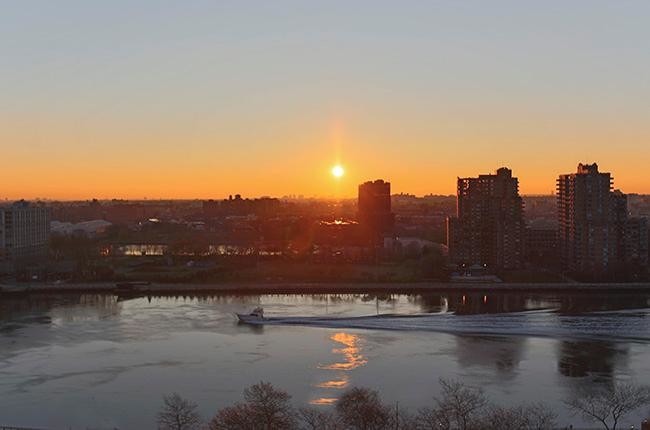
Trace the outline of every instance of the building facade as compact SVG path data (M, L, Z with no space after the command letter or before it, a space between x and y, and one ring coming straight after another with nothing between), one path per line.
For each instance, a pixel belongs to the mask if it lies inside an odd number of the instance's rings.
M648 225L647 218L643 217L631 217L627 219L625 234L625 242L626 262L628 266L633 272L637 272L642 276L647 276L649 261L649 246L650 238L648 232Z
M449 217L447 221L447 240L450 262L467 267L478 264L490 270L521 268L523 260L524 227L523 214L523 203L518 190L518 179L512 176L512 171L507 168L499 168L495 174L481 175L475 178L458 178L457 187L457 212L455 217Z
M525 253L525 262L536 267L555 268L559 261L557 254L557 224L548 220L538 219L531 222L529 222L525 230L525 243L524 247Z
M0 207L0 262L6 265L16 263L41 259L47 255L50 232L50 212L48 208L42 206L32 205L23 201L19 201L10 206Z
M358 190L358 219L361 226L368 232L376 236L392 232L394 228L395 218L391 208L391 184L380 179L373 181L369 181L359 185Z
M560 175L557 184L558 212L558 243L564 269L576 275L587 275L591 277L597 277L611 274L616 271L625 260L624 230L627 220L627 197L618 191L613 191L613 179L609 173L599 171L596 163L593 164L579 164L576 173Z

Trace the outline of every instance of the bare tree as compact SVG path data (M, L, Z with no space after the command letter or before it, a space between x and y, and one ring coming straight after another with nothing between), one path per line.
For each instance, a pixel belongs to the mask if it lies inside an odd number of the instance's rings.
M482 408L467 421L467 428L474 430L551 430L557 428L556 414L542 403L507 408L494 405ZM459 429L461 425L452 412L438 408L425 408L420 410L416 418L415 425L415 430Z
M397 403L394 409L393 408L394 414L393 412L394 419L390 422L392 422L392 429L399 430L418 430L416 417L403 408L400 408Z
M538 402L525 407L525 413L528 430L551 430L558 427L557 420L557 413L550 409L548 405Z
M540 403L535 404L518 406L509 408L505 407L493 406L489 408L488 412L479 419L480 423L479 428L483 430L551 430L557 428L556 414L546 406Z
M450 418L448 414L436 408L420 408L415 418L415 428L418 430L431 430L450 429L451 425Z
M244 389L244 398L255 413L261 428L267 430L279 430L291 428L295 420L295 413L290 404L291 395L283 391L275 389L272 384L264 381Z
M299 410L299 418L302 424L302 428L306 430L344 430L343 425L336 415L328 411L323 411L312 408L303 408Z
M240 403L220 410L211 421L209 425L209 430L287 430L295 428L296 414L290 404L291 396L287 393L276 389L269 382L261 382L243 390L245 403Z
M497 406L491 406L485 415L481 416L480 420L480 426L481 430L527 430L526 415L523 407L517 407L509 408Z
M453 428L463 430L467 430L471 428L477 416L483 412L486 407L488 402L482 390L478 388L469 387L458 381L440 379L440 383L442 390L442 396L435 399L437 410L434 415L442 422L448 425L446 428Z
M615 430L623 417L633 411L639 408L650 404L650 387L644 386L637 386L633 384L626 383L616 385L611 389L599 389L587 391L583 390L577 392L569 399L565 403L573 413L581 415L585 420L598 423L607 430Z
M208 424L208 430L255 430L259 428L256 423L254 414L249 405L240 403L233 406L227 407L220 410L217 413Z
M382 403L377 392L364 388L352 388L344 393L336 403L336 412L343 423L346 429L357 430L385 430L394 428L393 417L390 409Z
M173 393L163 397L163 405L158 415L157 421L159 430L198 430L202 423L202 419L196 410L198 405L188 400L184 399L177 393Z

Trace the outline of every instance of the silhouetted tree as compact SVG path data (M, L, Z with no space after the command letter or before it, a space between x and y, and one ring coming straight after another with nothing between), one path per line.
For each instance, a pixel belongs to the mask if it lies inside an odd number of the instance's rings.
M198 406L194 403L184 399L177 393L164 396L163 401L164 403L158 415L158 426L159 430L198 430L202 424L202 419L196 410Z
M608 430L615 430L621 418L636 409L650 404L650 387L646 386L637 386L633 384L625 383L616 385L612 388L608 389L604 388L578 391L569 399L565 403L574 414L578 414L588 421L598 423L604 428Z
M381 403L378 392L364 388L352 388L342 395L336 404L336 412L347 429L362 430L380 430L392 428L391 421L393 417L390 408Z
M419 411L416 421L421 429L436 429L440 428L451 429L468 430L476 427L475 423L480 415L484 412L488 403L481 389L470 387L465 385L461 382L443 379L439 379L442 390L442 394L440 398L434 398L436 406L432 408L424 408Z
M344 426L338 417L330 411L324 411L311 408L303 408L298 411L301 428L305 430L344 430Z
M494 406L490 407L486 414L481 416L477 425L480 430L551 430L557 428L556 415L555 413L542 404L535 404L531 405L519 406L509 408Z
M256 423L254 411L252 409L248 404L240 404L242 403L221 409L213 418L208 425L209 430L254 430L259 428Z
M377 392L366 388L353 388L345 392L337 402L334 411L310 408L294 409L289 405L290 397L287 393L277 390L269 383L261 382L244 390L244 402L220 410L208 425L208 430L441 430L549 430L557 427L555 413L542 403L507 408L489 405L481 389L467 386L459 382L441 379L442 395L435 399L435 407L421 409L415 417L405 411L385 405Z
M269 382L261 382L244 389L244 402L220 410L210 423L209 430L287 430L295 428L296 414L290 404L291 396L287 393L276 389Z
M550 430L558 427L557 420L557 413L550 409L548 405L540 402L526 406L527 428L531 430Z
M415 426L417 430L429 430L450 429L451 425L450 418L447 413L435 408L421 408L418 412L415 418Z

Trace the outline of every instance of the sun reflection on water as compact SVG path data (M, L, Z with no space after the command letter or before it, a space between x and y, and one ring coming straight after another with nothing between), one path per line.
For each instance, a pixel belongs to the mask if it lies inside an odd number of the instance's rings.
M348 385L349 381L349 378L345 375L342 376L342 377L338 379L334 379L323 382L316 385L316 387L321 388L344 388Z
M342 348L333 348L332 353L343 355L343 361L325 365L319 365L317 368L327 370L352 370L365 365L367 363L367 359L361 354L361 349L359 345L361 338L357 335L340 332L331 336L330 339L345 346Z
M336 398L330 398L322 397L324 398L320 398L312 400L309 403L313 405L330 405L335 403L338 399Z
M349 383L349 376L342 372L347 372L366 365L368 361L361 351L362 338L354 334L340 332L332 335L329 339L339 344L332 348L332 354L342 355L342 360L329 364L319 364L317 369L337 371L336 376L326 381L313 385L318 388L333 389L342 389L347 387ZM328 405L336 402L337 398L329 397L321 397L308 402L314 405Z

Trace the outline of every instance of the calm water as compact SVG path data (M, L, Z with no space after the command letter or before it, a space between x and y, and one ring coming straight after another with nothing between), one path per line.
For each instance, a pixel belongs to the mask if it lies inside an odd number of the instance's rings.
M431 404L432 397L438 394L438 378L454 378L483 387L492 400L506 404L542 400L556 407L562 424L581 424L565 412L560 402L576 388L627 380L650 384L650 322L649 297L637 295L562 295L474 294L443 295L288 295L139 298L124 300L108 295L63 296L35 296L19 299L0 298L0 424L73 429L98 428L142 429L155 427L155 416L164 393L176 392L197 402L204 417L210 417L221 407L239 400L244 387L264 379L291 393L296 404L327 408L349 386L366 386L380 390L385 400L413 409ZM259 326L238 325L232 313L247 311L261 304L269 316L278 318L273 325ZM647 410L640 410L627 424L638 425ZM398 314L390 317L359 319L352 316Z

